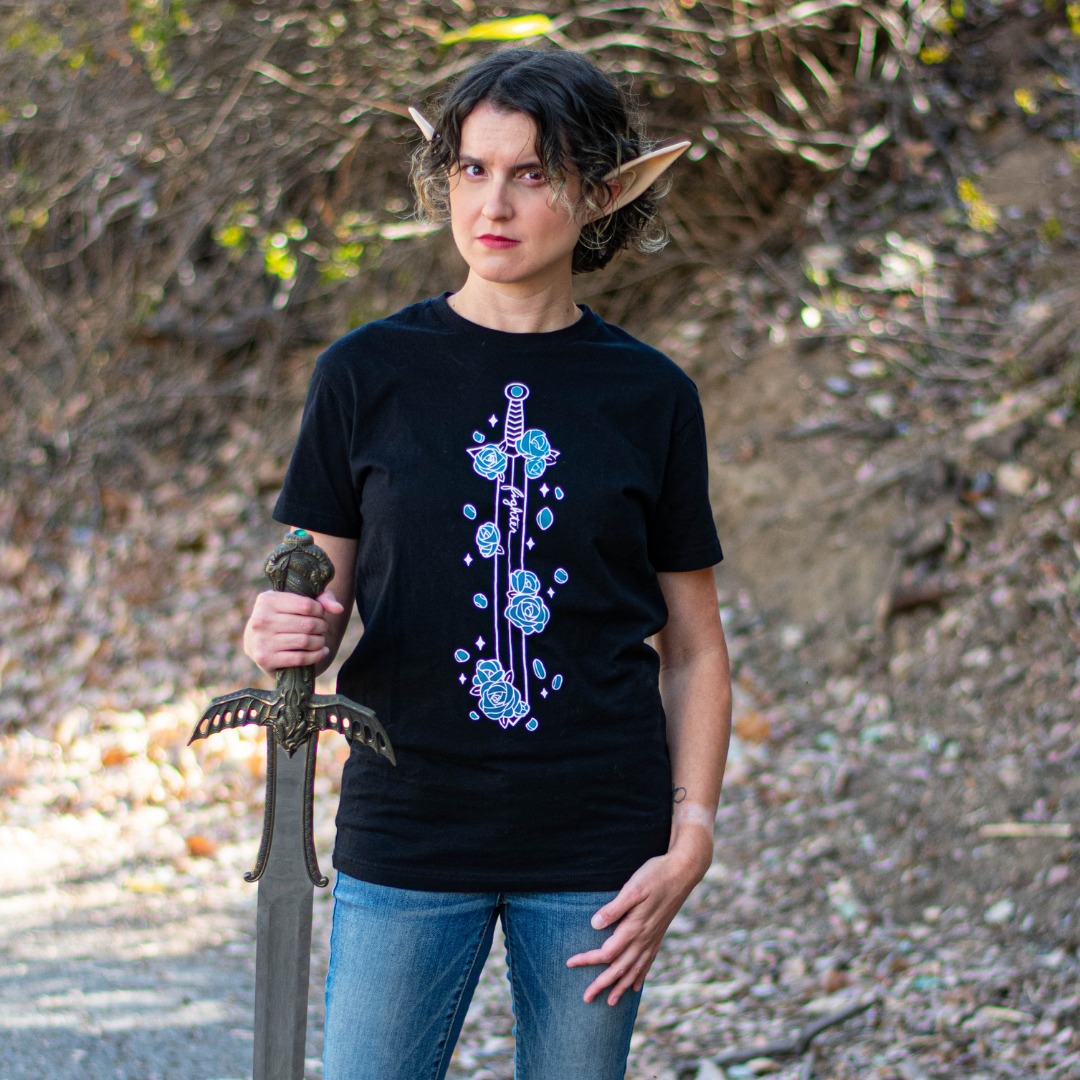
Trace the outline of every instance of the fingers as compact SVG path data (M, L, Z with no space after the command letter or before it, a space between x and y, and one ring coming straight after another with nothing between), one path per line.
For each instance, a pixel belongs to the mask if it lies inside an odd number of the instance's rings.
M641 990L658 951L659 942L654 945L650 943L635 941L631 946L621 951L593 981L586 990L583 999L588 1004L607 990L606 1003L613 1007L628 990Z
M327 636L330 628L325 614L335 608L341 611L343 607L330 592L314 599L291 593L267 591L257 597L244 634L244 648L246 653L260 668L269 673L288 667L316 665L328 655Z
M567 961L568 968L596 965L605 965L604 969L585 990L584 1001L589 1003L606 990L608 1005L614 1005L629 988L640 989L657 954L663 934L649 927L643 919L633 919L622 922L600 948L571 956Z
M590 924L594 930L602 930L612 925L640 904L642 897L638 894L633 877L612 900L598 910L591 918ZM615 956L621 949L623 940L627 937L627 928L621 925L604 943L600 948L570 957L566 964L572 967L611 963Z
M610 966L616 964L631 948L644 931L644 927L640 925L640 920L636 921L638 925L632 925L630 919L618 926L599 948L570 956L566 963L568 967L578 967L603 964Z
M596 912L591 919L591 926L598 931L614 924L632 909L641 899L632 887L632 882L625 885L615 898Z
M640 992L644 985L646 976L652 964L654 957L643 958L632 966L615 984L610 990L606 998L607 1005L612 1006L616 1005L623 995L631 989ZM596 988L596 995L602 992L603 988L598 977L593 984ZM592 1000L587 990L585 1000Z
M599 930L614 926L613 932L599 948L574 955L567 960L568 967L604 965L602 970L585 991L584 1000L590 1002L606 991L608 1004L614 1006L629 989L640 990L657 955L667 927L684 900L688 891L670 856L649 859L627 882L613 900L599 909L591 919L592 928Z
M336 614L342 614L345 610L343 604L339 601L331 590L326 590L316 598L316 602L321 606L324 611Z

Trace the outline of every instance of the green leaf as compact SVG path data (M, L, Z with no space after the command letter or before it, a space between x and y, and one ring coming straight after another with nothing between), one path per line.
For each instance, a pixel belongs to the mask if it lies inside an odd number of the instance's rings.
M508 41L540 36L554 30L554 22L547 16L541 14L484 21L462 30L448 31L439 38L439 44L450 45L467 41Z

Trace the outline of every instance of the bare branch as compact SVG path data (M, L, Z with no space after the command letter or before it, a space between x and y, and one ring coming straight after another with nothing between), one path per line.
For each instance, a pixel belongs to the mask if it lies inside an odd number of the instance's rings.
M54 354L62 360L69 376L78 367L78 359L68 335L57 324L50 310L44 294L22 261L6 228L0 225L3 230L0 252L5 276L19 290L34 325L45 340Z
M711 1060L721 1067L743 1063L759 1058L800 1056L806 1052L815 1038L828 1028L837 1025L865 1012L881 1002L879 997L872 997L864 1001L857 1002L824 1017L803 1028L793 1038L778 1040L761 1047L736 1049L722 1054Z

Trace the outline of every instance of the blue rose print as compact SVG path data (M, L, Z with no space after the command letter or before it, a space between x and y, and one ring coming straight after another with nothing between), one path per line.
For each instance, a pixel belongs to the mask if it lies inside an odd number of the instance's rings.
M485 685L489 682L503 678L505 674L501 665L497 660L481 660L477 662L473 680L474 687Z
M535 595L539 594L541 586L540 580L536 574L528 570L520 569L512 572L510 576L510 595L521 593Z
M480 447L468 448L468 452L473 458L473 467L476 472L487 480L504 479L508 461L507 455L496 444L487 444Z
M476 543L481 556L485 558L491 558L497 554L501 554L505 552L500 543L501 537L499 527L492 522L487 522L480 525L476 533Z
M558 455L558 451L553 450L545 432L536 428L532 428L525 431L516 441L515 445L520 455L524 458L526 476L531 479L537 479L542 476L548 465L553 464Z
M550 611L542 600L537 596L521 594L512 597L505 611L506 617L527 635L539 633L543 631L550 617Z
M550 611L539 595L541 583L536 574L526 570L517 570L512 573L510 580L511 589L509 602L505 611L506 617L527 635L543 632L550 618Z
M473 679L473 686L470 693L479 699L479 706L484 715L497 722L504 728L515 725L529 710L529 706L522 701L520 693L512 684L497 660L484 660L478 662Z

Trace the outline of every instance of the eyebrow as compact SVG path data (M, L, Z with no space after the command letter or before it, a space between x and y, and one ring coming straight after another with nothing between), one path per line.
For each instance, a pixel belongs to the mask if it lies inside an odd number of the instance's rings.
M483 159L472 155L460 154L458 158L458 162L459 166L470 165L480 165L486 167L488 163ZM536 160L527 161L515 163L512 167L514 171L526 169L543 169L542 163Z

